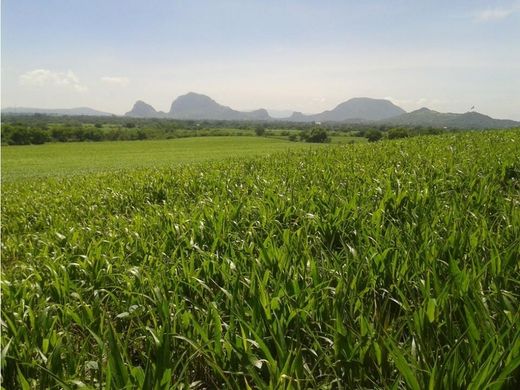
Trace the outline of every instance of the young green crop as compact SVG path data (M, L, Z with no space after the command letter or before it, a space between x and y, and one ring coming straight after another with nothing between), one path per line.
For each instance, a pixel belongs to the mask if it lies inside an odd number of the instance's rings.
M164 140L101 142L50 143L44 145L6 146L2 147L2 182L20 181L42 177L72 176L111 171L145 168L171 167L175 165L206 161L216 161L234 157L248 157L257 156L294 149L309 149L320 145L289 142L285 139L245 136L227 136L213 137L211 136Z
M7 388L255 388L479 388L518 387L520 357L519 302L520 284L520 132L503 131L426 137L374 144L349 145L283 153L271 156L187 165L169 169L152 169L3 184L2 193L2 387Z

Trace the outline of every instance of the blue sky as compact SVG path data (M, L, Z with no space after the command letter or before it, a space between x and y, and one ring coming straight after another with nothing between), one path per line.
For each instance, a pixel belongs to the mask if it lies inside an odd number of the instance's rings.
M520 1L268 1L197 1L33 0L2 0L2 106L22 106L56 108L87 106L119 114L129 110L136 100L141 99L166 112L175 97L190 91L208 94L222 104L245 110L263 107L273 110L294 110L311 113L331 108L349 98L360 96L389 99L409 111L424 106L441 111L464 112L474 105L478 111L500 118L520 119Z

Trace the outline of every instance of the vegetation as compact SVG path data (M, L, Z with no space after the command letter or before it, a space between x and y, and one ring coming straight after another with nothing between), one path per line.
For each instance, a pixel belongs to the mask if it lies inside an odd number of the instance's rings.
M120 126L75 123L71 125L62 122L49 125L22 123L6 124L2 126L2 143L9 145L20 145L41 144L49 142L80 142L89 141L93 142L106 141L122 141L152 139L170 139L207 136L230 136L253 135L250 131L235 129L211 128L200 128L186 129L173 127L155 128L147 124L142 127L137 127L135 123L130 122Z
M326 130L322 128L312 128L309 132L309 130L305 131L300 134L300 137L303 141L313 143L325 143L330 142L330 138Z
M176 167L13 182L2 185L2 385L7 389L120 388L440 388L520 387L519 253L520 231L520 132L505 131L420 137L378 143L320 147L262 157L198 163Z
M410 134L409 130L407 128L401 127L397 127L389 130L387 134L388 139L393 139L406 138L411 135Z
M415 127L404 127L390 128L384 125L344 123L323 123L318 126L313 123L300 123L277 121L256 122L252 121L180 120L151 118L103 117L82 116L78 117L58 116L36 114L34 115L4 115L2 119L2 145L21 145L40 144L52 142L67 142L139 140L150 139L154 140L193 137L220 136L263 136L272 137L283 136L288 140L295 141L299 139L304 142L329 142L333 137L342 136L359 137L363 139L369 135L380 134L381 137L398 138L402 135L410 136L442 133L455 130Z
M365 135L367 138L368 142L376 142L382 139L383 137L383 135L381 131L373 129L374 130L369 130Z
M19 181L27 178L57 176L69 176L126 169L133 169L147 167L169 167L187 163L211 160L220 160L231 157L242 157L260 155L266 155L291 149L308 149L320 145L312 145L300 143L290 143L287 139L274 137L268 138L230 136L226 137L209 137L204 137L163 140L150 140L138 142L123 141L115 142L83 143L59 143L34 146L10 146L2 148L2 181Z
M255 134L258 136L264 136L266 132L266 130L264 126L263 126L260 125L255 128Z

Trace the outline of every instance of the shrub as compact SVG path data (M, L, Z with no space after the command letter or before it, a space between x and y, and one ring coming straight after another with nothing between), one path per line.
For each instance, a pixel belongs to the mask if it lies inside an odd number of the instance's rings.
M311 143L325 143L330 142L330 139L325 129L318 128L314 128L309 131L304 131L300 133L300 137L303 141Z
M388 131L388 139L393 139L406 138L410 136L408 129L400 127L398 128L393 128Z
M378 141L383 137L382 132L378 130L372 129L372 130L367 131L365 135L369 142L376 142Z

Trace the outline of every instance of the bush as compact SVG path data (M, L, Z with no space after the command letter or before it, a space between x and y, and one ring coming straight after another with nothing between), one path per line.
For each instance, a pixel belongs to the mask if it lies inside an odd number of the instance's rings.
M369 142L376 142L380 140L383 136L381 132L381 131L373 129L371 130L367 131L365 135Z
M31 131L30 136L30 143L33 144L43 144L48 141L49 141L49 138L48 133L41 129L35 129Z
M404 128L400 127L402 128L393 128L388 131L388 139L393 139L406 138L410 136L408 129Z
M266 132L266 131L265 127L261 126L259 126L255 128L255 134L258 136L264 136Z
M309 131L305 131L301 133L300 132L300 137L303 141L311 143L325 143L330 142L330 139L325 129L318 128L314 128Z

